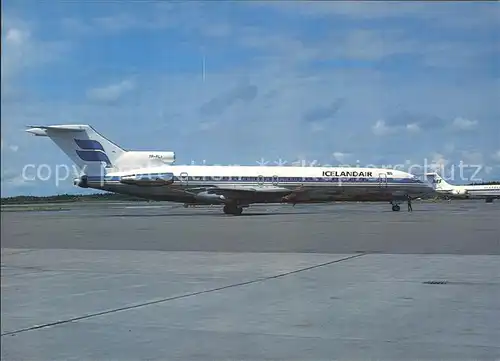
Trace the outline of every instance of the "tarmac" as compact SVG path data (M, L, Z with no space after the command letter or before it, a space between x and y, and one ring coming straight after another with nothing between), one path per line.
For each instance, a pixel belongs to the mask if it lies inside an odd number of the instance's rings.
M500 360L500 202L453 201L440 203L413 203L414 212L392 212L389 204L379 203L250 207L241 217L224 215L219 207L187 208L161 203L103 203L63 205L61 211L2 211L1 360L330 360L334 359L435 360Z

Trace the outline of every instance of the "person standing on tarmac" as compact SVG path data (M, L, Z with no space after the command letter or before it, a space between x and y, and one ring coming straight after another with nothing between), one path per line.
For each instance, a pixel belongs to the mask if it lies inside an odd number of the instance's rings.
M407 198L408 210L408 212L412 212L412 200L410 196L408 194Z

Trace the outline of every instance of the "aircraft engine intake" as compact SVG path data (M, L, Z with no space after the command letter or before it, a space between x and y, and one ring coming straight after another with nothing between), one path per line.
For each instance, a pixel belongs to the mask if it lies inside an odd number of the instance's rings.
M463 189L456 189L451 192L455 195L465 195L467 194L467 190Z
M74 185L83 188L88 188L88 177L85 175L82 176L78 178L74 179Z
M156 152L152 153L151 151L149 155L148 154L148 159L151 160L159 160L167 164L172 164L175 162L176 158L175 152L171 151L165 151L163 152Z

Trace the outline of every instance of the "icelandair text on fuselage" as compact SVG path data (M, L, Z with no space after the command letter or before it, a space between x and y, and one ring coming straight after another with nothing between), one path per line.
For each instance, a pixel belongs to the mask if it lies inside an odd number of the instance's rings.
M340 171L342 172L334 171L323 171L323 173L322 173L324 177L369 177L369 178L373 177L372 172L352 171Z

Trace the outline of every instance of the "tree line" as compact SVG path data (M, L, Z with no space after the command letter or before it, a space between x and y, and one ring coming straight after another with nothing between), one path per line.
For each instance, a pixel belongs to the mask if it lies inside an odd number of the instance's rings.
M86 195L65 194L49 196L26 196L4 197L1 198L1 205L18 204L50 203L64 203L71 202L94 201L144 201L144 199L142 198L119 194L113 193L97 193Z

